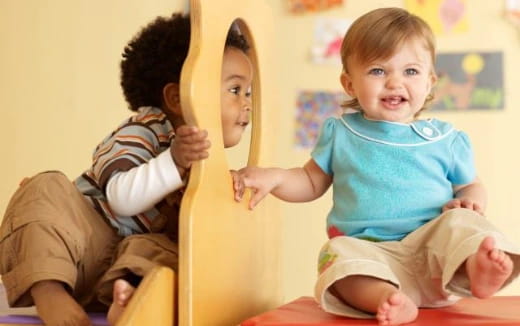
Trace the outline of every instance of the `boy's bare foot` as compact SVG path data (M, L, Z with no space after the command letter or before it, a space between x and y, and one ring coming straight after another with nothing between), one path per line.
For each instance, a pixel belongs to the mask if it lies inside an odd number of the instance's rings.
M45 325L54 326L91 326L90 320L83 308L76 302L66 290L61 282L51 280L47 281L41 281L34 284L31 288L30 292L36 306L39 317L41 318Z
M109 309L107 316L107 320L110 325L115 325L118 320L125 309L131 298L135 290L135 289L131 284L126 281L122 279L119 279L114 282L113 293L113 301Z
M414 321L417 317L418 313L418 309L411 299L401 292L397 290L386 297L383 297L379 305L376 315L379 325L398 325Z
M495 248L495 240L491 237L486 237L481 243L477 252L468 258L466 262L466 270L470 283L471 293L478 298L486 298L491 296L499 290L512 273L513 265L511 258L501 250Z

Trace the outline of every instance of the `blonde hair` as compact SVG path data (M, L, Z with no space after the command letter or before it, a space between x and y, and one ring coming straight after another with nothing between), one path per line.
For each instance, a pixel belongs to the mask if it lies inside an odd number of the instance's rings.
M432 65L435 65L435 39L432 31L426 22L419 17L410 13L403 9L399 8L380 8L369 12L358 18L349 28L343 40L341 48L341 58L344 72L348 74L348 63L351 58L362 63L366 63L378 59L385 59L389 58L401 47L404 42L414 39L423 40L425 48L429 51L431 55ZM349 108L360 111L362 109L357 99L354 98L343 103L342 107ZM424 110L433 99L433 94L430 93L426 99L425 104L417 114ZM432 66L432 74L436 74Z

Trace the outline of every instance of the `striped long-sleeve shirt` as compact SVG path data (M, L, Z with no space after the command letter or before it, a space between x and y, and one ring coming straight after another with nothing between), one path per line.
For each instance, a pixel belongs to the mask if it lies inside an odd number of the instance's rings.
M176 235L178 220L178 211L181 195L180 190L183 184L169 152L170 144L174 137L174 129L164 113L160 109L152 107L141 107L136 114L125 121L99 144L94 151L92 166L79 177L75 181L76 186L92 204L97 211L123 236L139 233L168 231ZM112 200L107 192L107 187L117 178L117 189L109 189L116 199ZM108 198L113 202L120 202L117 206L111 207Z

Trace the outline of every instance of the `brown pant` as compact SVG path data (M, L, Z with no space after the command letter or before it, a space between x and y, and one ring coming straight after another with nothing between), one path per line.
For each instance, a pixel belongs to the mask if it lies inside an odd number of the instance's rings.
M0 229L0 270L10 306L25 306L34 305L29 290L36 282L46 280L56 280L64 283L76 300L81 304L86 306L98 301L108 304L112 301L112 285L114 280L132 274L143 277L154 265L165 265L177 269L177 245L162 234L148 234L134 235L124 238L118 235L116 231L90 204L72 183L60 172L47 172L36 175L27 181L16 191L7 208Z

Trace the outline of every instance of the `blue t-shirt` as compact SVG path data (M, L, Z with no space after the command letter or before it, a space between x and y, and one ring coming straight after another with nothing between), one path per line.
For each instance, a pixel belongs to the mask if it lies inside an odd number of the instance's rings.
M352 114L345 114L340 118L330 118L325 121L316 146L312 153L313 159L324 172L333 177L333 206L327 218L327 229L329 237L344 235L376 241L400 240L408 234L440 214L443 206L453 198L453 185L469 184L476 176L471 146L467 135L463 132L455 130L451 124L433 119L415 121L409 124L365 119L360 112Z

